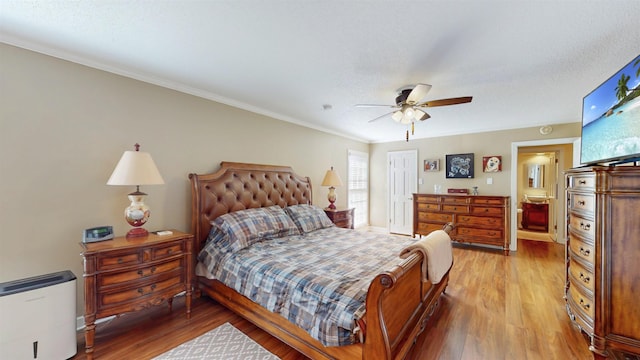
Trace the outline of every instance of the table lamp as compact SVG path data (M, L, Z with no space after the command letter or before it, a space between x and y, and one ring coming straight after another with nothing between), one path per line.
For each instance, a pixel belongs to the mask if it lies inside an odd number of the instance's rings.
M124 211L126 221L133 227L126 235L127 238L134 237L142 237L148 235L148 231L141 226L147 222L150 215L150 208L144 203L144 199L147 194L139 191L140 185L147 185L164 184L163 179L149 153L139 151L140 145L136 143L134 146L136 151L125 151L115 168L106 185L117 185L136 186L136 191L127 195L131 203Z
M330 203L328 209L336 210L336 207L334 203L337 199L337 195L335 192L335 186L343 186L342 181L336 171L331 166L331 169L327 171L321 185L324 186L329 186L328 199Z

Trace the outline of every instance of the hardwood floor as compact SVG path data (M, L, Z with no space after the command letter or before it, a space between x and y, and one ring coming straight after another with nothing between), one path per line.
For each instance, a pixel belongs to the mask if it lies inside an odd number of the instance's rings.
M563 298L564 280L564 245L546 242L519 240L518 251L505 257L500 250L489 250L477 247L455 246L454 251L454 266L450 274L450 283L429 328L420 337L409 355L410 360L444 359L448 360L467 359L593 359L586 339L571 323L567 315ZM208 298L194 300L191 320L185 318L182 298L176 298L173 313L161 306L125 315L97 326L95 359L149 359L226 322L230 323L283 360L306 359L301 354ZM72 359L84 359L84 332L78 332L78 354Z

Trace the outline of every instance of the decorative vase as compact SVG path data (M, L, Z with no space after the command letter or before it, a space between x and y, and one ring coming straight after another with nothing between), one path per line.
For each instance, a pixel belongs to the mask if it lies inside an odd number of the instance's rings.
M478 187L476 186L474 186L472 191L472 195L478 195Z

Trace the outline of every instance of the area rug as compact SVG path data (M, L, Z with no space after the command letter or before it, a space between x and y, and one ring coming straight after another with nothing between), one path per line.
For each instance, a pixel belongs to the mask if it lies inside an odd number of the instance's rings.
M197 360L212 359L229 360L233 359L238 360L279 360L279 358L269 352L243 333L228 323L226 323L194 339L182 344L171 350L153 359L154 360Z

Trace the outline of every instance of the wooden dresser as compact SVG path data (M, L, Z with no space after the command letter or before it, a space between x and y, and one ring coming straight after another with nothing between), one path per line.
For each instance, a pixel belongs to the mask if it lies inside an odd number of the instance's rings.
M567 208L566 279L565 295L569 317L592 339L590 349L597 358L607 357L618 351L640 354L640 167L591 167L572 169L566 173Z
M354 212L355 208L343 209L336 209L334 210L325 208L324 210L327 215L331 220L337 227L352 229L354 228Z
M173 234L160 236L151 233L146 237L132 238L118 237L112 240L93 243L82 243L84 263L85 309L85 334L87 359L93 359L93 351L96 319L143 309L167 301L170 309L173 297L181 292L185 292L186 315L190 317L191 306L193 257L192 258L193 235L172 230Z
M455 195L433 194L413 194L413 236L420 235L426 235L435 230L439 230L448 222L453 222L456 227L450 234L452 240L460 242L501 246L505 255L509 255L510 239L510 196Z

